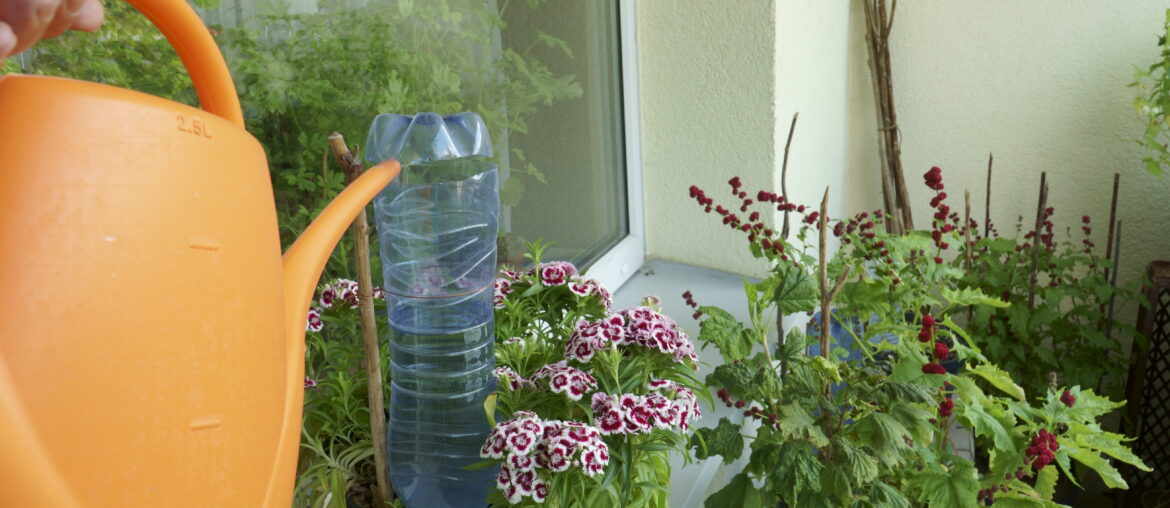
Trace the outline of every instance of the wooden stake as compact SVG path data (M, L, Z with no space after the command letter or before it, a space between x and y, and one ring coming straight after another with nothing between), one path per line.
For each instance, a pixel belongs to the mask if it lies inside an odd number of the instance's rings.
M885 0L864 0L864 5L867 25L867 39L870 56L871 75L874 85L880 133L882 137L881 150L882 154L881 163L883 198L887 213L887 230L898 235L913 228L913 219L900 156L900 139L892 83L892 67L889 54L889 37L896 8L896 0L887 12Z
M377 494L381 499L379 506L395 499L388 481L388 455L383 383L381 371L380 356L373 302L372 276L370 266L369 228L364 207L353 222L351 231L354 238L359 290L359 305L364 352L364 364L368 378L367 391L376 476ZM364 170L360 161L347 147L343 138L339 133L333 133L328 137L331 150L343 170L347 185L355 180Z
M989 153L987 173L985 204L985 215L984 238L988 238L990 235L991 222L990 215L990 208L992 189L992 174L993 154Z
M829 355L830 305L827 270L827 208L830 187L826 187L820 208L820 214L818 226L819 234L819 264L818 275L821 298L821 321L820 348L821 356L827 359Z
M1119 183L1119 173L1114 174L1110 212L1108 234L1106 244L1106 251L1105 258L1107 261L1112 259L1115 229L1117 222L1116 216L1118 199ZM1107 280L1109 276L1109 270L1107 262L1104 271Z
M790 199L787 192L786 182L787 170L789 154L794 132L798 117L799 112L795 112L793 116L788 133L785 147L783 157L781 181L781 191L786 200ZM782 239L787 240L789 236L789 212L786 208L783 215ZM778 322L782 318L778 317Z
M850 266L846 265L831 289L828 284L827 265L827 207L829 196L829 187L827 187L821 203L818 226L819 234L819 284L821 296L821 329L820 338L821 356L828 359L829 355L829 343L831 319L831 303L843 286L851 270Z
M1046 177L1046 172L1042 172L1037 211L1034 229L1033 245L1028 294L1028 308L1034 308L1035 287L1037 283L1038 275L1037 267L1039 250L1041 246L1041 228L1044 218L1044 214L1048 192Z

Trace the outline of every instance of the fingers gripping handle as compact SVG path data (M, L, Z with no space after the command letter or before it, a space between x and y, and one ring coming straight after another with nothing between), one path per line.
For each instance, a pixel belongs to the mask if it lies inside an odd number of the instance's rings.
M147 17L167 39L175 50L187 70L204 110L226 119L244 128L243 117L239 99L225 61L208 30L191 7L184 0L126 0L134 7Z

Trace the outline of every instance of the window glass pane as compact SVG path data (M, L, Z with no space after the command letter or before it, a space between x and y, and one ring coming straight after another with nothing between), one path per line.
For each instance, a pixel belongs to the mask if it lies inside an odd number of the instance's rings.
M488 123L502 170L501 200L504 205L499 259L512 265L523 264L524 242L539 239L555 243L546 253L549 258L573 260L582 270L628 233L621 100L620 49L617 2L526 2L502 0L429 0L423 2L343 0L226 0L217 8L203 12L210 26L247 27L245 31L227 29L221 40L235 72L244 77L240 86L245 98L269 99L269 72L288 81L290 107L311 118L287 118L254 126L261 131L288 121L331 121L352 142L363 141L345 130L363 132L374 113L435 111L445 115L466 110L478 112ZM270 153L274 166L286 173L304 173L316 164L316 150L285 155ZM247 55L249 41L239 41L241 32L255 38L260 50ZM284 209L299 206L299 191L295 189ZM322 109L305 103L321 97ZM276 179L278 201L285 195ZM246 73L245 67L260 68L260 73Z
M510 211L510 231L514 240L507 246L511 255L523 249L518 240L544 239L557 242L548 250L550 257L572 260L583 269L628 233L621 84L618 2L591 1L581 2L555 1L534 10L510 10L503 14L509 28L503 32L503 47L517 52L537 55L558 75L574 75L582 88L582 97L555 104L532 114L527 123L527 132L510 131L508 141L511 148L522 152L524 159L542 172L547 184L536 183L528 179L523 197ZM564 47L542 43L543 34L551 34L564 42ZM512 157L513 173L525 164Z

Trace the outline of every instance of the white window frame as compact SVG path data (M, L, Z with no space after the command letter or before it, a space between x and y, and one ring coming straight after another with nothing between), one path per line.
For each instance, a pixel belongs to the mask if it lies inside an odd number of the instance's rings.
M624 132L626 193L628 234L609 250L595 261L586 272L586 276L596 279L608 288L615 290L632 277L645 261L644 198L643 190L640 121L640 94L639 96L636 33L636 0L619 0L622 90L623 101L622 108Z

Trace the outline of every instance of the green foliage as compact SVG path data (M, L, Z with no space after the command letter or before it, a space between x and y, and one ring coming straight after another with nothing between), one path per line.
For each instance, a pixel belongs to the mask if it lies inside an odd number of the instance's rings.
M747 474L739 473L727 485L708 498L703 505L707 508L724 508L729 507L762 508L764 505L761 494L754 486Z
M760 227L744 227L726 212L727 225L747 234L753 253L770 261L774 269L762 283L746 284L749 323L742 323L715 307L703 307L700 340L718 346L725 362L706 378L726 404L747 409L738 431L750 440L750 460L741 476L707 500L710 507L743 501L754 488L765 502L781 501L791 506L976 506L986 502L1007 505L1052 506L1055 478L1071 475L1074 461L1097 472L1109 486L1123 487L1112 460L1146 467L1125 445L1126 437L1104 431L1098 421L1121 404L1074 386L1065 399L1044 385L1039 393L1021 385L991 357L995 345L985 328L966 329L951 316L987 316L999 312L1018 312L1019 304L999 299L1000 292L974 282L982 276L999 284L1002 274L943 260L944 243L961 243L960 228L942 227L955 219L944 213L932 225L933 233L915 232L900 236L883 232L880 212L827 223L843 244L821 275L809 253L813 221L806 215L796 237L805 247L799 247ZM773 358L765 341L769 313L784 309L810 310L830 296L774 290L803 286L820 277L843 284L831 303L835 325L827 350L814 357L803 353L811 340L794 331ZM960 456L948 436L956 422L972 430L978 448L989 453L986 466ZM1072 318L1037 318L1039 309L1022 311L1027 326L1063 330L1057 321L1085 324ZM731 435L736 426L725 418L716 428L698 431L705 441ZM1100 285L1044 295L1044 302L1056 302L1075 292L1111 295ZM1015 247L993 239L985 243L999 252L1015 252ZM700 458L716 453L710 442L692 447ZM779 201L762 191L757 196L766 208ZM816 318L810 334L820 334ZM738 195L738 179L732 179L733 192ZM1050 451L1049 434L1059 446ZM1100 301L1079 302L1094 308Z
M985 238L981 229L972 224L970 230L973 245L959 248L959 254L951 264L953 268L966 270L958 284L960 294L975 290L998 298L978 302L962 295L951 302L957 305L978 304L970 307L966 328L973 335L982 337L980 347L989 360L1014 376L1028 393L1040 395L1048 391L1056 374L1056 385L1076 385L1095 388L1119 397L1128 358L1123 354L1122 343L1142 340L1135 328L1121 321L1110 322L1110 305L1120 308L1135 304L1139 299L1136 283L1114 287L1105 276L1112 263L1098 256L1090 238L1091 224L1081 221L1082 231L1076 245L1072 234L1063 242L1056 242L1051 209L1039 231L1029 231L1017 239L999 238L997 232ZM1029 305L1029 294L1033 295L1034 302ZM1032 282L1033 266L1037 275Z
M342 499L348 497L370 504L376 485L374 458L367 395L367 377L364 365L364 350L358 310L338 298L330 307L318 306L313 310L322 320L320 331L309 330L306 334L306 384L316 383L305 388L301 446L294 502L295 507L319 507L329 498ZM385 301L374 299L378 328L386 329ZM381 363L385 400L389 400L390 388L389 361ZM327 290L346 287L346 282L335 281L320 288L322 292ZM380 352L383 358L389 358L384 343Z
M1139 89L1139 94L1134 100L1133 105L1145 124L1143 134L1137 142L1145 148L1146 152L1143 161L1148 172L1157 175L1162 174L1165 167L1170 166L1170 131L1167 114L1170 113L1170 72L1170 47L1167 43L1167 38L1170 33L1170 8L1165 14L1165 27L1163 35L1158 38L1158 45L1160 52L1159 59L1147 68L1139 68L1135 73L1135 80L1130 86Z
M695 451L695 458L704 459L714 455L722 455L724 464L729 464L738 458L742 453L744 445L743 439L739 432L739 427L725 417L721 419L715 429L703 428L698 429L691 440L691 446Z

